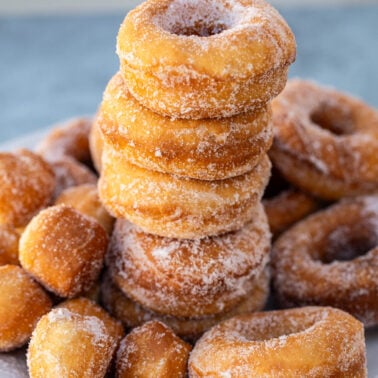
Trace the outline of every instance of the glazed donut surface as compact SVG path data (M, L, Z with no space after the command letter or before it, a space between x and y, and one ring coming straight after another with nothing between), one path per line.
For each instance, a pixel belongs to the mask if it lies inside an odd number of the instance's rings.
M296 49L293 33L278 12L263 0L233 1L223 0L219 1L209 0L151 0L139 6L127 15L119 31L117 42L117 50L120 60L122 73L133 96L144 105L157 113L168 116L191 119L228 117L255 109L265 104L282 90L286 82L288 66L294 61Z

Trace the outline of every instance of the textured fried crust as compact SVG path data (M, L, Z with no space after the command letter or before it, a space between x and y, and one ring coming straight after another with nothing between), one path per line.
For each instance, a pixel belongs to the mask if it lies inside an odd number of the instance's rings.
M129 92L120 74L116 74L109 83L105 91L102 104L95 122L101 130L105 141L132 163L147 169L203 180L212 180L223 179L243 174L253 169L261 159L262 155L270 148L273 136L273 130L271 126L271 111L269 105L253 113L244 113L233 117L220 119L193 120L171 119L161 116L140 105ZM94 131L95 144L98 137ZM95 151L99 148L94 146Z
M215 1L209 0L194 1L166 0L152 0L141 5L127 15L118 33L117 50L121 64L121 71L133 96L145 106L162 115L192 119L228 117L255 109L265 104L282 90L286 82L288 66L294 61L296 52L295 39L289 27L277 11L264 1L260 0Z
M155 312L180 317L196 318L228 311L248 296L255 284L255 279L261 274L269 258L270 246L270 235L266 217L261 205L257 203L253 216L253 220L240 230L217 237L189 240L164 238L142 232L139 228L124 220L117 220L106 261L112 278L127 296Z
M64 205L59 205L41 211L28 225L21 237L20 244L20 258L21 266L49 290L62 297L72 297L90 289L97 278L103 265L103 259L107 246L108 239L105 230L94 220L81 214L72 207Z
M99 183L99 195L104 205L111 214L118 218L125 218L141 227L144 231L167 237L184 238L198 238L220 234L230 231L237 230L252 219L256 205L260 200L270 174L270 162L266 155L253 171L240 176L224 180L210 181L187 179L167 174L146 170L131 164L118 153L106 147L103 156L103 171Z
M378 112L360 101L345 94L302 80L292 80L287 86L281 95L272 102L273 110L273 121L275 134L273 146L270 152L270 157L277 168L287 180L306 192L327 200L336 200L346 196L354 196L378 191Z
M0 267L0 352L6 352L20 347L26 343L30 337L40 317L46 313L51 309L51 302L48 296L40 286L20 267L13 265L5 265Z
M102 134L99 125L99 115L97 114L93 123L89 137L89 141L91 156L92 161L94 166L98 173L102 172L101 171L101 163L103 147L104 143Z
M190 378L205 377L236 377L240 378L259 377L291 378L300 377L322 378L329 377L362 378L367 377L364 332L363 325L353 317L342 311L328 307L307 307L299 309L286 310L258 313L238 316L219 324L206 333L197 343L191 354L189 362L189 374Z
M0 153L0 224L8 224L17 227L22 227L26 225L34 215L48 204L52 197L55 186L55 179L54 174L50 166L41 158L37 155L27 150L21 150L16 153Z
M341 308L358 318L367 326L378 324L378 282L377 278L378 262L378 197L373 196L345 200L325 210L311 216L281 235L273 247L274 286L279 300L283 306L324 305Z
M164 324L158 321L150 321L140 327L136 328L129 334L123 340L117 353L116 374L117 378L131 378L135 377L142 378L152 378L156 377L163 378L186 378L187 364L191 346L176 336L172 330Z
M262 310L266 302L269 292L269 286L270 278L269 269L266 268L256 279L253 287L247 297L228 311L216 315L195 319L183 318L179 318L167 315L162 315L147 309L127 297L113 282L109 274L106 274L101 286L101 294L102 302L109 312L123 323L127 328L133 328L151 320L158 320L169 326L177 335L187 340L193 341L197 339L207 330L219 322L240 314L249 313Z
M0 265L13 264L18 264L18 250L20 234L16 231L13 227L5 225L0 225Z

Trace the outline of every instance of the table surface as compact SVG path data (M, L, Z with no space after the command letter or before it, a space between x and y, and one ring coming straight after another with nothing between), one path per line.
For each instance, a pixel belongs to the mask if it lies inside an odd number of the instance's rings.
M77 115L94 113L101 100L102 92L111 76L117 71L118 61L115 52L116 33L125 14L101 15L0 17L0 142L46 127L58 121ZM378 72L377 68L378 54L378 6L374 5L356 7L348 7L284 8L280 10L291 26L297 38L298 48L298 57L289 75L313 79L351 93L362 98L372 105L378 106Z

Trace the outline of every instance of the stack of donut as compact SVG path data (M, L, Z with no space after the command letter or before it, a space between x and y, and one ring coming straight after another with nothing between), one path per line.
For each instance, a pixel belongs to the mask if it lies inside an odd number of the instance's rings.
M289 27L276 10L263 1L214 1L150 0L129 13L121 26L118 36L117 50L120 60L120 71L109 81L91 133L91 146L96 167L100 171L99 194L106 209L117 218L107 259L108 273L103 285L104 301L108 309L130 327L149 319L158 319L168 324L181 336L195 338L218 321L238 314L263 309L269 288L269 263L270 233L261 198L269 179L271 167L267 152L271 145L273 134L270 100L280 93L286 83L288 68L295 58L295 39Z

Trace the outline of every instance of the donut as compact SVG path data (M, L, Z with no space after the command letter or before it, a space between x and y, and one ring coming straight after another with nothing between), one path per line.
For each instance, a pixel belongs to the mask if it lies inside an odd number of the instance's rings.
M105 230L95 220L81 214L70 206L60 205L48 208L40 212L28 225L21 237L19 256L22 267L47 289L61 297L72 297L89 290L97 279L102 268L104 255L107 249L108 239Z
M215 315L196 319L180 318L167 315L162 315L147 309L127 297L113 282L109 274L106 274L101 284L101 299L104 306L114 317L118 319L128 328L133 328L141 325L150 320L158 320L169 326L177 335L189 341L193 341L197 339L207 330L221 321L232 317L239 314L255 312L263 309L269 293L269 286L270 278L269 269L264 269L260 276L256 278L253 288L247 297L228 311Z
M61 159L53 161L50 164L54 172L56 179L56 184L53 198L57 198L65 189L85 184L97 184L97 176L86 166L70 157L62 157Z
M273 166L271 178L264 193L263 202L272 234L276 237L295 223L317 210L321 207L321 202L309 195L294 187L287 182L283 178Z
M131 163L150 170L203 180L219 180L243 174L252 170L271 146L273 135L270 106L264 106L255 112L244 113L230 118L217 119L195 120L172 119L161 116L140 105L131 95L119 72L110 81L105 91L102 104L96 122L102 133L105 142L126 158Z
M156 321L150 321L140 327L136 328L122 340L120 347L117 353L116 370L116 378L122 378L133 377L186 378L187 364L191 346L176 336L172 330L163 323Z
M360 195L372 193L378 191L378 111L370 107L359 100L331 89L319 86L314 83L301 80L292 80L287 86L281 95L273 101L274 142L270 154L273 163L285 178L297 187L308 193L326 200L337 200L343 197Z
M359 319L367 326L378 324L378 281L377 277L378 261L378 196L367 196L353 199L346 199L322 211L317 212L284 233L276 242L273 247L274 286L280 304L286 307L310 305L324 305L336 307L348 312Z
M17 227L23 227L29 222L31 218L48 204L52 196L55 185L55 179L53 171L45 161L37 155L27 150L23 149L15 153L0 153L0 224L8 224Z
M145 106L155 112L169 117L193 119L230 117L242 113L253 111L267 103L283 89L286 83L288 67L295 60L296 48L294 36L287 24L277 11L263 0L220 0L150 0L128 13L120 28L117 40L117 49L122 74L132 95Z
M367 378L364 332L363 325L357 320L345 312L327 307L306 307L295 309L257 313L238 316L221 323L210 330L196 343L189 360L189 374L190 378L207 377L236 377L240 378L259 377L311 377L315 378L334 377Z
M78 186L69 188L62 192L60 196L55 200L55 205L65 204L66 205L71 206L81 213L93 218L100 224L101 224L108 234L111 234L113 228L114 220L104 208L100 201L96 185L92 184L85 184Z
M18 348L24 345L29 339L35 326L41 316L50 311L52 305L48 296L40 286L21 268L15 265L4 265L0 267L0 352L7 352Z
M256 279L261 273L268 262L270 249L270 235L266 217L261 205L257 203L251 222L238 231L220 236L192 240L163 238L152 234L144 233L141 229L125 220L117 219L106 260L113 280L126 295L146 308L158 313L177 317L198 318L223 312L230 310L248 296L251 295Z
M104 143L102 134L99 125L100 121L99 120L99 114L97 114L93 123L89 136L89 142L91 157L94 167L99 174L101 171L101 163L103 147Z
M20 234L16 231L13 227L5 225L0 225L0 265L13 264L18 265L18 250Z
M240 176L224 180L210 181L189 179L144 169L130 163L112 149L105 147L102 161L103 169L99 182L99 196L108 212L117 218L126 218L147 232L167 237L192 239L215 235L239 229L252 218L256 205L260 201L270 173L270 163L266 155L253 171Z
M41 318L32 336L27 353L27 362L30 378L60 377L103 378L106 374L114 353L117 347L118 340L102 319L95 315L83 315L65 308L56 308Z
M82 163L90 165L91 159L88 138L92 124L92 119L82 117L69 120L62 124L55 126L53 130L43 139L35 150L48 161L51 162L69 157Z

